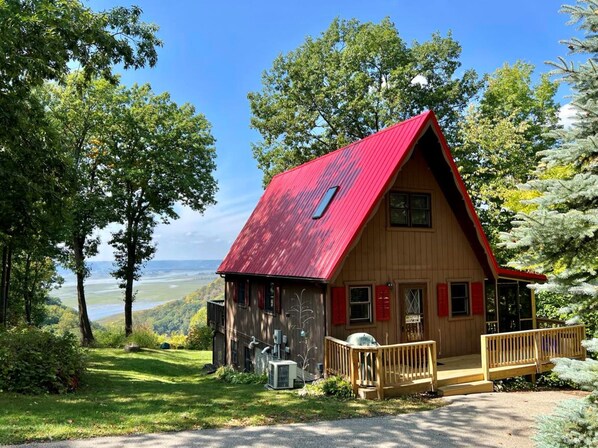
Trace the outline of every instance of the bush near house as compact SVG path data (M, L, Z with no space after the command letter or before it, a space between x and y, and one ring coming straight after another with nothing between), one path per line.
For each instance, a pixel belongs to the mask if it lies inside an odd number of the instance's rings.
M79 385L81 376L85 369L85 356L76 337L69 332L58 335L32 327L18 327L0 332L0 391L30 394L55 393L63 393L75 390Z

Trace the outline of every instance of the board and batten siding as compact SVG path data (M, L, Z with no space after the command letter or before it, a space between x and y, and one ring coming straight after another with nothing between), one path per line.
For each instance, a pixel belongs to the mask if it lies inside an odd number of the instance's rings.
M380 322L376 320L376 305L372 305L373 323L366 325L349 325L349 318L347 309L347 325L335 325L328 319L329 335L344 340L349 335L356 332L366 332L372 334L380 344L401 343L400 332L399 286L404 283L422 283L426 285L427 295L424 306L427 338L437 341L438 356L445 357L479 353L480 345L480 335L484 333L485 321L484 315L472 315L461 318L438 317L437 306L437 284L455 281L484 282L484 272L457 219L420 151L417 147L413 154L400 171L391 190L431 193L431 213L432 227L423 229L390 227L388 219L388 195L385 196L374 215L363 230L360 238L345 260L331 286L366 285L384 285L391 282L391 320ZM327 300L329 317L331 315L331 301ZM331 287L326 296L331 297Z
M300 335L300 326L295 308L298 304L297 296L303 294L304 305L308 303L313 312L313 317L305 328L312 349L309 354L310 361L308 370L312 373L316 373L317 363L323 362L323 342L325 335L325 325L324 288L320 285L312 283L292 282L288 280L274 280L275 284L280 286L281 313L267 311L258 307L258 290L271 280L264 278L227 276L225 280L226 296L226 320L227 360L228 364L232 364L232 341L237 340L238 361L234 366L240 369L244 368L244 348L248 346L254 336L259 343L252 354L253 361L255 361L255 350L260 351L267 346L273 347L274 330L279 329L287 336L290 352L286 358L295 361L301 366L301 361L297 356L303 354L304 344L299 343L304 340ZM233 282L240 279L249 279L250 289L249 306L241 306L233 300Z

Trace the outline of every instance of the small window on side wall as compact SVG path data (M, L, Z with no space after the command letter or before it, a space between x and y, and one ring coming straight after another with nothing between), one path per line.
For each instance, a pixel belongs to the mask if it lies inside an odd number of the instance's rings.
M270 282L266 284L265 296L264 308L265 310L270 312L274 312L275 308L275 284L272 282Z
M246 307L247 305L247 296L246 283L248 283L244 280L241 280L236 282L237 305L242 307Z
M470 315L469 283L465 282L456 282L450 284L451 302L451 317L461 317Z
M389 216L390 225L394 227L431 227L431 198L430 194L424 193L398 192L391 192L389 196Z
M370 286L351 286L349 289L349 297L350 319L350 324L364 324L372 322L372 290Z

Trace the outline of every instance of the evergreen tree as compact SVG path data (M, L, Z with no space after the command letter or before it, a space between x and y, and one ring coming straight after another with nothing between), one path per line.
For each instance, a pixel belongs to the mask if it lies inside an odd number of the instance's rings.
M595 34L598 29L598 0L584 0L573 6L566 6L562 9L570 14L574 23L580 22L580 28L586 32L586 39L572 39L565 42L573 54L591 54L587 62L577 66L562 59L555 64L556 70L572 87L574 94L572 105L576 112L576 120L570 128L552 132L558 143L551 149L541 152L542 159L537 169L537 178L524 185L523 189L528 191L532 199L527 200L527 211L518 214L511 233L504 235L506 247L522 251L515 265L520 268L532 269L548 274L549 280L546 284L536 286L537 290L571 295L570 310L587 324L593 333L597 331L598 305L598 88L598 38Z
M528 200L528 212L518 214L511 234L505 235L507 247L522 251L517 266L538 270L548 274L548 282L536 289L568 295L570 299L570 309L578 318L586 323L590 332L597 337L598 296L598 66L596 62L598 55L598 0L579 0L576 5L563 7L562 11L570 14L572 24L578 24L584 35L582 39L574 38L565 42L572 54L589 55L588 61L578 66L561 59L555 64L556 70L571 86L574 93L572 104L576 112L576 120L570 128L552 134L559 140L554 148L545 151L537 172L538 178L527 183L525 187L534 197ZM583 399L565 402L559 405L555 413L542 421L536 439L540 447L583 447L598 446L598 362L589 358L583 361L561 359L556 361L555 370L561 378L574 382L592 393ZM590 352L598 352L598 338L584 342Z

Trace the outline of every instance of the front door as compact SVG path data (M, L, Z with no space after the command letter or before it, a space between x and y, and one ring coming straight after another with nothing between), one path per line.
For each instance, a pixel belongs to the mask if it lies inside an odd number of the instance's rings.
M422 284L405 284L400 286L399 297L399 306L401 317L400 321L401 343L421 341L426 339L425 315L424 308L426 293L426 287Z

